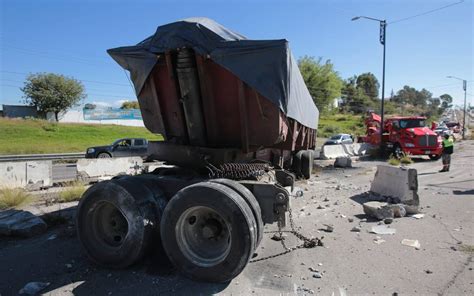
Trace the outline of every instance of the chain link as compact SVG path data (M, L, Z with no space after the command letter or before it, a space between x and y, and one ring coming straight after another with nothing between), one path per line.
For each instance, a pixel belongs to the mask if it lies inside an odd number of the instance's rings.
M308 238L296 230L294 223L292 212L291 208L288 209L289 214L289 218L290 226L291 230L282 230L282 220L280 219L277 224L279 229L276 231L268 231L263 233L278 233L281 244L285 251L264 257L256 259L250 261L250 263L253 263L273 258L287 254L295 250L305 248L314 248L317 246L324 246L322 241L323 237L319 238ZM290 233L303 242L302 244L291 247L287 247L284 241L283 233Z

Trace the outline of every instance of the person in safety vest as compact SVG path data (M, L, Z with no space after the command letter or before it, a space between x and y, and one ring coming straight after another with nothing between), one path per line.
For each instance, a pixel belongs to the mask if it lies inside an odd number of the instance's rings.
M439 171L442 172L448 172L450 167L451 157L452 152L453 154L453 150L454 146L453 141L448 134L445 134L442 143L443 148L442 155L442 160L443 166L442 170Z

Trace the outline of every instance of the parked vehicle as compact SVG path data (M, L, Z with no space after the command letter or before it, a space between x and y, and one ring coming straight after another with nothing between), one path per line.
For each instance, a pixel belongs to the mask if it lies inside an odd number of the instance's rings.
M416 116L411 116L407 117L394 117L385 119L383 126L383 143L386 149L398 157L403 153L414 155L428 155L432 160L436 160L441 157L442 149L442 139L434 131L427 127L425 123L426 117ZM366 142L378 146L380 145L380 128L381 120L380 116L370 111L365 120L367 129L365 136L359 138L359 142Z
M453 133L453 131L452 130L444 126L445 127L442 127L438 126L437 128L433 130L438 136L444 136L446 134L450 135L451 137Z
M338 134L333 136L324 143L324 145L329 145L346 144L352 144L353 142L353 138L351 135L347 134Z
M91 147L87 149L86 154L86 158L100 158L123 157L128 157L135 156L146 157L147 153L148 141L142 138L123 138L117 140L110 145L102 146Z

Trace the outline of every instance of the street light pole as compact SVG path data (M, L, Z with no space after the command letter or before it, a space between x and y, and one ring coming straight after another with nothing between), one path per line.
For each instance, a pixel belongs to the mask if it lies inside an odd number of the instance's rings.
M386 30L387 24L386 20L382 20L374 18L363 16L357 16L353 18L352 17L352 21L359 20L357 19L363 18L371 20L378 21L380 25L380 34L379 38L380 42L383 46L383 65L382 82L381 105L381 113L380 134L380 148L382 152L384 148L383 145L383 139L384 117L384 110L385 88L385 67L386 45Z
M466 124L466 118L467 94L467 80L453 76L447 76L447 78L451 78L459 80L463 82L464 98L463 118L462 139L465 140Z

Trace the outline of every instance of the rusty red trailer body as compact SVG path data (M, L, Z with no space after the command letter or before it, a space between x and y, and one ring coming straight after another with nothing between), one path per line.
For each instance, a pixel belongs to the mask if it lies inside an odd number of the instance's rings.
M292 155L291 151L296 151L315 148L316 136L316 130L304 126L296 121L285 116L277 106L248 86L232 73L205 57L195 54L195 64L197 69L203 118L204 139L200 141L202 147L234 149L242 151L234 158L227 161L234 161L239 159L252 158L271 161L277 156L283 156L286 160ZM182 97L176 71L176 56L178 51L160 55L156 64L138 97L145 126L152 132L162 134L167 142L179 145L193 145L187 127L189 123L184 113L182 105Z

